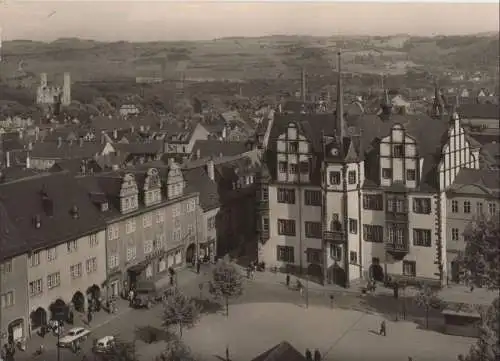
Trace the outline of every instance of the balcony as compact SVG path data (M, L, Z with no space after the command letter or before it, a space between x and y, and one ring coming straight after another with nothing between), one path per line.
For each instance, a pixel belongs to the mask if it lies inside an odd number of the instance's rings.
M385 248L387 252L396 253L408 253L409 251L409 246L408 242L400 243L386 242L385 244Z
M408 213L406 212L386 212L385 217L386 217L386 221L390 222L401 223L407 223L408 221Z
M258 230L258 235L260 240L262 244L264 244L269 240L270 236L269 230Z
M335 243L343 243L344 241L344 232L342 231L324 231L323 234L323 238L326 242L327 241Z
M269 201L267 200L257 200L256 203L256 209L259 211L269 210Z

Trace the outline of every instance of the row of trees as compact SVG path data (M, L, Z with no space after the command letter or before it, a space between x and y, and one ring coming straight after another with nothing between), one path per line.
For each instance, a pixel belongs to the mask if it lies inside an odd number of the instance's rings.
M169 332L169 338L165 349L157 358L158 361L196 361L189 348L183 341L184 330L194 327L200 319L202 310L196 300L183 293L180 289L175 288L166 298L163 304L162 326ZM239 296L243 293L243 279L240 273L233 264L225 262L219 262L212 272L212 278L208 285L210 294L223 306L227 317L229 314L229 305L231 300ZM134 343L127 342L117 338L113 352L107 356L105 361L138 361L137 354Z

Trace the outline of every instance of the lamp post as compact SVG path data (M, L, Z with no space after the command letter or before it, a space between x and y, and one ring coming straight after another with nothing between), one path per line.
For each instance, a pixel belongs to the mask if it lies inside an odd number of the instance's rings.
M60 335L62 330L61 329L61 324L59 320L57 320L57 346L56 344L57 352L57 361L60 361L61 357L60 359Z

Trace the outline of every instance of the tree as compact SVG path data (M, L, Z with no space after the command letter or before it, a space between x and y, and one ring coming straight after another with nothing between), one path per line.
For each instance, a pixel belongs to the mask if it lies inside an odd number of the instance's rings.
M425 310L426 328L428 328L429 324L429 312L431 308L440 308L441 302L437 295L437 292L428 285L422 285L420 289L416 296L415 301L417 305Z
M460 267L463 271L463 280L468 284L472 286L483 287L493 290L498 290L500 286L500 230L498 218L480 218L469 226L464 233L464 239L466 243L464 252L460 255L459 260Z
M229 316L229 301L231 298L235 298L241 295L243 291L243 277L234 265L221 260L212 271L212 279L210 282L210 293L218 299L224 300L226 309L226 316Z
M496 298L488 309L482 316L482 320L480 328L480 335L478 341L470 348L469 352L466 356L460 355L457 359L465 361L495 361L500 359L500 345L499 341L500 337L499 331L500 325L500 298Z
M188 346L180 340L175 338L168 341L165 350L158 356L156 361L195 361Z
M173 290L175 291L168 295L164 302L163 322L163 326L169 329L175 325L178 329L179 338L182 338L184 327L190 328L194 326L199 319L201 313L199 308L193 299L185 295L178 290Z

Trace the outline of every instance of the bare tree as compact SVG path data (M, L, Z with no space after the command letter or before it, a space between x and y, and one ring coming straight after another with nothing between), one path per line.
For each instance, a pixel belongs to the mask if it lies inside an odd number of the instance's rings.
M463 271L463 280L472 287L486 287L492 290L498 290L500 287L500 230L498 218L480 218L469 226L464 233L464 238L466 243L465 250L459 257L459 262L460 266Z
M416 296L415 301L417 305L425 310L426 328L428 328L429 324L429 313L430 309L435 309L440 308L441 302L438 296L436 291L432 289L429 285L422 285L420 289Z
M226 311L226 316L229 316L229 300L240 296L243 292L243 278L241 274L234 265L221 260L212 271L212 279L210 282L210 292L216 299L224 300Z
M189 328L194 326L199 319L200 315L200 310L195 301L182 293L178 290L176 290L168 296L164 301L163 326L169 329L175 325L178 329L179 338L182 338L184 328Z

